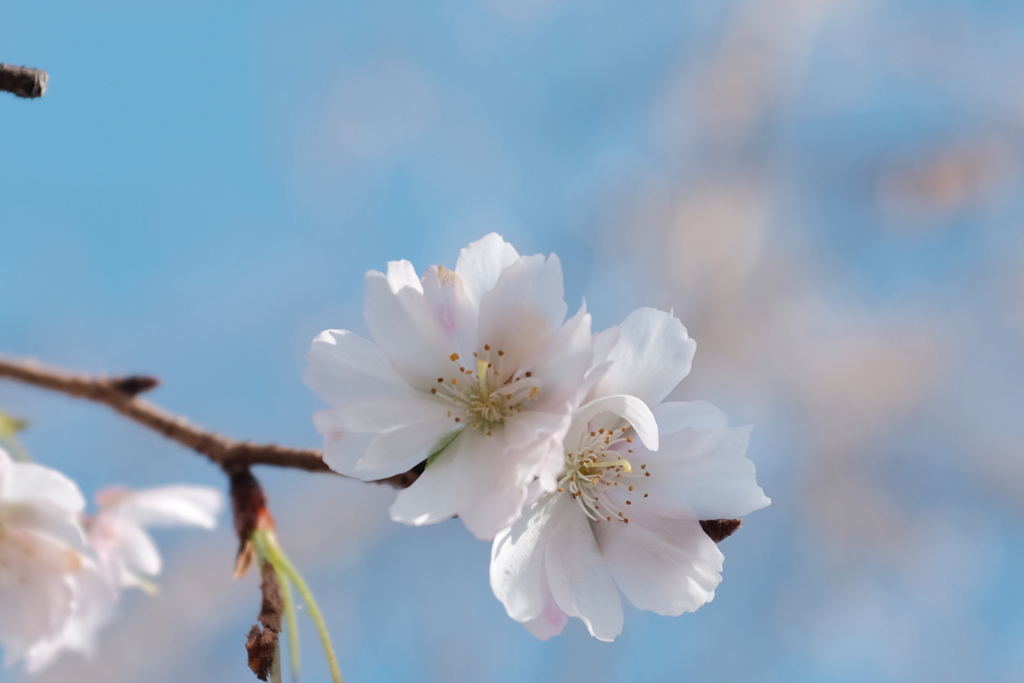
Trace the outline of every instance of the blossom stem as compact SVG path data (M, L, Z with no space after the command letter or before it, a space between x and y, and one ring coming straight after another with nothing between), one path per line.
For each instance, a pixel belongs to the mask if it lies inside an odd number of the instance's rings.
M280 584L287 630L291 672L293 681L297 681L300 667L300 650L297 614L290 581L283 576Z
M276 536L271 530L257 532L253 534L254 538L263 534L263 545L267 558L278 572L283 575L286 581L291 581L295 586L307 607L310 616L313 620L320 638L332 677L333 683L343 683L341 673L325 622L313 595L305 581L284 553L277 541Z
M270 678L271 683L282 683L281 662L281 650L280 641L278 641L275 648L275 652L271 669ZM281 582L282 586L286 582Z

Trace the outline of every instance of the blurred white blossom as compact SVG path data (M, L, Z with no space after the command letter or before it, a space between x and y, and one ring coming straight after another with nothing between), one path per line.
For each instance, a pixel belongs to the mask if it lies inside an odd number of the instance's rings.
M0 450L0 639L7 666L23 658L35 644L58 634L72 613L76 598L75 574L82 570L87 560L82 556L85 540L79 516L84 506L84 500L76 484L57 471L32 463L14 462L5 451Z
M75 599L57 634L37 641L26 654L26 668L32 672L50 664L63 650L75 650L91 656L94 651L99 630L113 618L123 588L137 587L152 593L156 588L148 579L161 573L162 563L158 549L144 527L153 526L195 526L212 530L223 503L223 494L211 488L191 486L169 486L136 491L111 487L95 495L99 510L84 521L89 555L82 558L80 569L68 579Z

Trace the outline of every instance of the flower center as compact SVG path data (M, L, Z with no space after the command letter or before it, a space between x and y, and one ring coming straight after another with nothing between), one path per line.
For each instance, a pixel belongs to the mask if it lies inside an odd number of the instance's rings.
M453 353L449 358L453 365L453 376L447 379L438 377L438 386L431 388L431 394L450 400L453 405L447 416L455 422L467 425L490 435L493 428L503 423L505 419L523 410L523 404L539 395L540 382L529 373L503 367L504 350L493 350L489 344L485 344L482 351L473 353L475 367L468 368L460 363L461 359L458 353Z
M591 431L582 438L578 452L566 452L566 466L558 482L558 492L568 492L588 517L595 522L610 521L630 522L620 507L622 499L625 506L633 505L630 494L635 488L630 482L642 476L650 476L646 464L641 464L638 472L634 470L630 461L622 456L634 452L627 447L625 454L615 446L632 443L633 438L625 435L629 427L623 427L618 430L605 430Z

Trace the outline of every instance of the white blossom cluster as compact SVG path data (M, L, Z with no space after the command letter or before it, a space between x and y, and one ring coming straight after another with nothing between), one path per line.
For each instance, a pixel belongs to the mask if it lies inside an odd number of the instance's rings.
M191 525L211 529L222 506L222 494L206 487L172 486L137 491L109 488L97 494L98 512L84 516L85 501L76 484L63 474L39 464L13 461L6 451L0 450L0 642L7 666L23 659L27 671L38 671L64 650L75 650L88 654L93 651L98 630L112 618L122 591L132 587L153 590L149 578L161 573L161 556L145 527L163 525Z
M568 320L559 258L522 255L494 233L462 249L454 270L432 265L420 278L409 261L390 262L386 273L367 272L364 314L372 342L345 330L327 330L314 339L304 380L330 407L313 415L323 439L324 460L337 472L369 481L389 477L427 463L418 480L398 495L390 511L393 520L419 526L458 516L477 538L492 541L490 584L509 614L542 640L560 633L570 616L580 618L594 637L611 642L623 629L622 593L637 608L671 616L693 611L712 599L722 576L723 556L699 521L736 518L768 505L746 453L750 427L729 427L725 415L709 403L664 401L690 370L696 344L673 314L645 307L633 312L619 326L594 334L585 306Z

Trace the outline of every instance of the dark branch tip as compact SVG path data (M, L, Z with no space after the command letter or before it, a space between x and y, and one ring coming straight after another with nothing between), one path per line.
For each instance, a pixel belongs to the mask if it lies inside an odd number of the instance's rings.
M7 91L21 98L37 98L42 96L46 90L48 78L48 73L42 70L5 64L0 64L0 91Z
M135 396L149 391L157 387L160 383L158 378L152 376L142 375L133 375L124 378L120 378L112 381L113 387L122 393L131 396Z
M701 527L711 540L717 543L732 535L742 524L741 520L737 519L720 519L716 520L704 520L700 521Z

